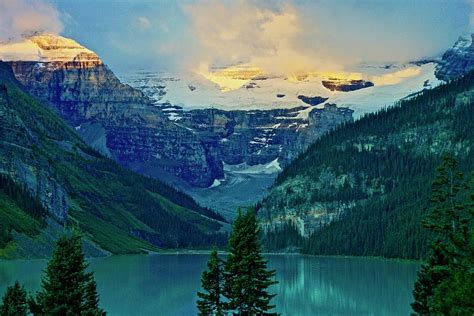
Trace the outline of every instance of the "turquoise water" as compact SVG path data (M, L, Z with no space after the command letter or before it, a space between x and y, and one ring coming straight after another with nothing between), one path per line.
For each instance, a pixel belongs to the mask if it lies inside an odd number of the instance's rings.
M350 258L318 257L294 255L272 255L268 257L270 267L277 269L277 279L280 283L272 288L278 295L274 302L277 306L277 310L284 315L410 315L411 292L418 268L418 264L366 258ZM196 315L195 303L197 291L200 285L200 274L206 265L207 255L195 254L166 255L144 256L118 256L91 260L91 267L95 274L101 298L102 305L110 315ZM0 261L0 293L4 293L5 287L18 279L30 290L35 291L39 289L42 271L47 263L43 260L29 260L27 261Z

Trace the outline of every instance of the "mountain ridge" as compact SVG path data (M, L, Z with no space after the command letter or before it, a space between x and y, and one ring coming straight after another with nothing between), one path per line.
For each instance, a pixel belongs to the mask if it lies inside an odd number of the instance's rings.
M420 222L429 201L430 184L436 167L443 153L449 152L457 156L466 173L472 172L474 136L472 132L474 89L474 71L431 90L427 90L392 107L366 116L359 120L342 125L318 140L304 153L282 171L268 195L257 207L266 234L267 247L275 249L301 246L304 253L342 255L364 255L419 259L425 255L427 235L422 228Z
M436 77L445 81L451 80L473 69L474 69L474 47L473 42L474 34L469 34L458 37L459 38L453 46L444 53L436 68L435 73Z
M41 39L52 48L47 51L58 60L34 57L9 58L16 77L31 93L51 105L87 143L129 169L170 183L183 189L191 185L191 193L197 192L194 187L207 189L217 181L224 183L228 177L224 168L225 164L241 164L256 165L269 163L278 158L281 165L285 164L317 137L340 122L351 119L351 110L322 104L306 104L288 109L249 112L243 111L222 111L209 109L183 112L171 116L169 109L158 106L140 91L122 83L96 54L97 63L61 56L61 51L73 47L72 52L85 48L71 40L51 35L44 35ZM209 202L199 193L192 195L202 203ZM305 117L299 117L299 111L306 111ZM63 41L67 44L65 49L60 48ZM68 52L63 55L71 57L72 53ZM23 58L34 60L14 60Z
M1 150L0 172L7 175L22 185L35 196L39 197L40 201L49 211L48 225L37 235L15 234L8 257L22 256L30 250L29 256L46 256L51 251L55 236L70 229L80 230L87 238L88 248L92 254L123 253L142 253L146 250L155 251L161 248L194 247L206 246L223 243L226 237L218 232L222 226L222 217L196 204L192 198L161 182L135 174L123 168L85 144L72 128L67 125L50 109L26 93L26 89L19 85L9 65L0 61L0 118Z
M283 79L259 75L252 70L242 78L240 73L226 70L232 78L250 80L245 86L233 91L219 92L219 96L232 98L234 93L240 99L242 92L256 102L268 93L268 86L277 81L277 86L270 89L272 102L287 102L286 108L272 108L261 110L244 108L244 110L213 108L213 103L203 105L203 109L186 108L164 101L181 92L164 86L156 91L151 87L146 88L141 81L134 87L141 88L143 92L122 83L97 55L97 63L58 57L58 60L10 61L16 76L27 88L29 92L52 105L87 143L129 169L167 182L187 191L201 203L210 207L231 204L224 211L246 205L237 204L223 198L221 192L234 189L232 182L242 180L226 170L226 166L244 164L251 166L271 163L275 158L280 166L285 166L316 139L339 124L357 118L362 113L386 106L395 100L434 86L439 82L434 76L434 64L424 62L405 65L362 65L360 71L371 73L370 78L376 86L348 92L331 92L320 83L316 74ZM188 82L167 78L170 84L180 83L188 95L194 96L204 88L197 82ZM54 40L54 35L44 35L49 40L41 39L53 49L60 47L61 41L69 44L69 39ZM266 190L276 173L266 179L258 180L257 191ZM294 85L305 90L289 93L279 91L282 81L285 86ZM85 49L77 43L65 45L75 50L76 44ZM337 78L338 74L325 74L329 78ZM252 186L251 176L247 176L248 185ZM160 100L153 98L153 94L163 96ZM345 84L351 80L341 80L340 84ZM360 78L352 74L347 78Z

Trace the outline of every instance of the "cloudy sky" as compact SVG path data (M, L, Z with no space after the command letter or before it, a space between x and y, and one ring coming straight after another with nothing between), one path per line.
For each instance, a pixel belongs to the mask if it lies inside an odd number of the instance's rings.
M119 73L132 72L138 69L187 69L239 63L249 63L270 72L285 73L307 70L343 70L359 62L381 62L406 61L439 55L455 41L461 34L473 31L472 15L474 0L395 0L255 1L250 0L220 1L83 0L0 0L0 41L13 40L23 33L35 30L51 31L73 38L99 54L106 63Z

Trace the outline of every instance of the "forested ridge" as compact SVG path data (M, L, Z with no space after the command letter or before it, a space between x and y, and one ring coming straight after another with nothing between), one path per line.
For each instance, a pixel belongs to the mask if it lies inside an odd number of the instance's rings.
M298 237L294 224L283 225L265 236L266 248L274 250L298 245L303 252L313 254L356 255L408 258L422 258L426 253L429 234L420 224L428 206L430 190L436 167L440 162L443 154L450 153L458 160L463 172L468 175L473 171L474 163L472 147L474 143L473 123L474 119L474 72L431 90L426 90L418 95L356 121L345 124L323 136L286 168L279 176L269 195L258 206L260 218L268 222L279 216L307 218L307 209L335 210L339 217L330 224L318 229L306 239Z

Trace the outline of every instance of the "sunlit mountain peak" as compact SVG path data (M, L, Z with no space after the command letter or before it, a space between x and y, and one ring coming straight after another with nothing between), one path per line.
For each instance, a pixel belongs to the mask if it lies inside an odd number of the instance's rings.
M235 65L223 67L214 67L210 69L206 67L202 67L196 72L204 77L210 81L218 85L220 90L224 92L235 90L240 88L251 80L259 78L265 75L263 70L258 67L246 64L241 64L239 65Z
M48 62L80 62L83 67L92 67L102 62L96 53L80 44L74 40L52 33L35 33L25 36L20 40L4 42L0 42L0 59L7 61L25 61Z

